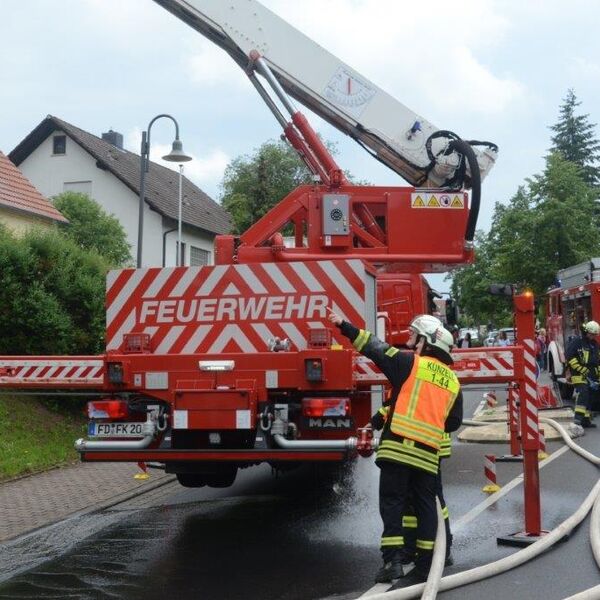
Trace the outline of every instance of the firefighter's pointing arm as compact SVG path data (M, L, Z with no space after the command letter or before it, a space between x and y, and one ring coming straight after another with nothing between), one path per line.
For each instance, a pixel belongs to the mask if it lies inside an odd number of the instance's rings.
M338 326L342 324L343 320L341 316L334 312L331 308L327 307L326 308L329 312L328 318L334 325Z
M355 349L372 360L388 378L393 382L396 366L396 361L395 356L399 351L388 344L378 339L368 331L357 328L328 307L326 308L329 312L328 318L330 322L339 328L343 335L347 337L352 343Z

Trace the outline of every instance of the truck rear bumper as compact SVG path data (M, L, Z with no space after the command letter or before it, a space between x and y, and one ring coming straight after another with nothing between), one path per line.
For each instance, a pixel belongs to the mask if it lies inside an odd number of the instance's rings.
M342 461L350 455L347 451L337 450L288 450L284 449L254 450L200 450L158 449L140 450L134 451L126 450L87 450L80 453L81 461L86 462L158 462L165 463L177 461L203 462L207 461L230 462L254 464L261 462L286 461Z

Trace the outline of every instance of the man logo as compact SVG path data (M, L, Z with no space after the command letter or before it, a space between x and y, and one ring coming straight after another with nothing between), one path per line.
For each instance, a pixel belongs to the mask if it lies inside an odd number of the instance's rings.
M353 425L351 418L308 418L308 427L310 428L329 429L334 428L347 429L351 429Z

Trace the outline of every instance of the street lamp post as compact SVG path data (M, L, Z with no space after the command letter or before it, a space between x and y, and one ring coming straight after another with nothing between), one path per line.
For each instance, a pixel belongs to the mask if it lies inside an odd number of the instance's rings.
M183 163L192 160L192 157L186 154L183 150L182 143L179 138L179 127L177 122L171 115L165 114L160 114L153 118L150 122L146 131L142 132L141 152L140 163L140 186L139 203L138 226L137 263L138 268L142 267L143 232L144 222L145 177L149 169L150 159L150 136L151 128L155 121L163 117L169 118L175 124L175 139L172 144L172 148L171 152L163 157L163 160L171 162ZM179 195L181 195L181 178ZM181 221L181 207L180 212L179 220ZM178 203L181 205L181 199Z
M184 262L182 254L182 195L183 173L183 164L179 164L179 174L178 197L178 234L177 255L176 266L182 266Z

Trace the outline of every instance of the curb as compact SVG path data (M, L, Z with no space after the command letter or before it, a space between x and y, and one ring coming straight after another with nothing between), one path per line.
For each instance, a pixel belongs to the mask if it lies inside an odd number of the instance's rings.
M49 521L43 525L23 532L0 542L0 548L5 548L19 542L28 537L46 529L53 527L62 522L107 509L164 486L177 481L176 477L165 477L155 482L151 482L133 490L127 491L95 504L89 507L60 517L54 520Z

